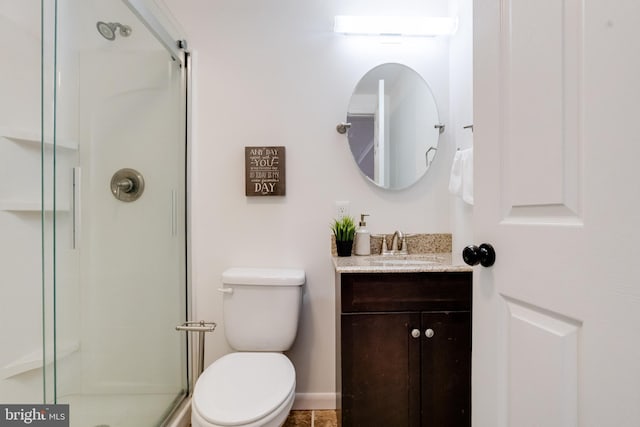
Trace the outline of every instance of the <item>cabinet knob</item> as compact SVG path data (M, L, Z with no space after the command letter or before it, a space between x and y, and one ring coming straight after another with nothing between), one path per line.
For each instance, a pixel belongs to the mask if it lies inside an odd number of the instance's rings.
M413 329L411 332L411 336L414 338L419 338L421 334L419 329Z
M426 337L428 338L432 338L434 336L434 332L433 330L429 328L430 329L426 329L425 334Z

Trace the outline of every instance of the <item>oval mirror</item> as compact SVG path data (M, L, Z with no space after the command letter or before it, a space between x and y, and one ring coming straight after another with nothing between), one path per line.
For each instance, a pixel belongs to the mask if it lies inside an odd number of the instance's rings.
M386 63L372 69L364 75L355 88L348 107L347 116L349 145L354 159L361 172L377 186L387 189L401 189L411 186L424 176L435 156L441 127L434 97L426 81L415 71L407 66L396 63Z

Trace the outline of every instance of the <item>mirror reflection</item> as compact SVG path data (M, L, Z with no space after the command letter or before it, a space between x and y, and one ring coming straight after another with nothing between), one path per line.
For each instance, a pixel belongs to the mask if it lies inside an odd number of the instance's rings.
M377 66L366 73L356 86L348 107L347 120L350 125L348 132L348 140L353 157L361 172L374 183L380 187L388 189L402 189L412 185L424 176L436 153L440 131L438 112L434 97L427 83L417 72L405 65L394 63L388 63Z

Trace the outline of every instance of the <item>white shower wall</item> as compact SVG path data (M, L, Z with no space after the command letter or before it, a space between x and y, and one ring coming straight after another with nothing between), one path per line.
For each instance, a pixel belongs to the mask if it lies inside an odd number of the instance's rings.
M181 80L183 71L121 1L62 1L61 9L68 13L68 25L61 24L60 29L67 37L71 51L60 65L62 83L67 75L78 88L63 93L78 95L74 100L61 99L58 117L62 127L74 129L78 136L80 181L79 202L81 209L77 225L79 262L73 270L77 286L70 280L66 298L58 299L58 306L68 314L69 322L60 324L60 334L76 335L80 347L78 353L59 363L60 377L59 394L62 399L72 399L77 395L105 394L118 395L164 394L171 403L183 385L184 361L184 337L173 328L185 314L184 284L186 272L184 253L185 232L184 227L185 183L184 166L185 162L183 98ZM122 168L134 168L143 174L146 186L143 196L135 202L127 203L116 200L109 189L112 174ZM95 28L97 21L121 22L132 27L132 35L126 38L119 36L112 42L101 38ZM169 402L157 403L158 408L168 406Z
M180 375L180 349L167 344L180 340L180 334L174 330L177 320L184 316L184 298L178 285L184 282L184 265L171 266L183 250L184 230L173 230L171 189L178 196L176 214L184 204L184 191L175 184L184 183L181 168L172 169L165 166L185 158L178 144L175 150L167 150L167 144L182 139L177 128L172 136L162 124L182 120L175 116L175 101L179 100L169 84L179 77L179 70L168 65L166 52L134 52L106 54L99 52L80 55L81 95L80 134L86 145L82 148L80 163L83 167L81 262L82 301L81 305L83 355L82 362L83 392L171 392L180 379L175 377L165 385L166 375L161 370L174 366L174 375ZM126 203L116 200L108 189L113 172L125 167L135 168L143 174L146 185L144 195L136 202ZM155 324L149 324L149 319L157 319ZM173 295L164 294L174 288Z

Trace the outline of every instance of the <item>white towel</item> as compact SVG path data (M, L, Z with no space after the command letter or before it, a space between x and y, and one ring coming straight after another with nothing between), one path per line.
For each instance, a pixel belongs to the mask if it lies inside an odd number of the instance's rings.
M459 150L455 154L452 166L449 186L449 190L451 194L461 197L466 203L473 205L473 148L469 148L471 149Z
M454 157L452 166L451 170L449 186L449 192L453 195L462 197L462 158L461 151L457 150Z
M474 195L473 186L474 182L473 177L473 148L464 150L463 170L462 175L462 200L469 204L472 205L474 204Z

